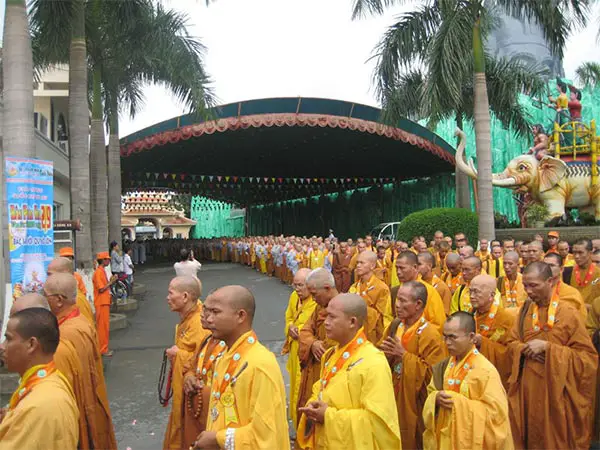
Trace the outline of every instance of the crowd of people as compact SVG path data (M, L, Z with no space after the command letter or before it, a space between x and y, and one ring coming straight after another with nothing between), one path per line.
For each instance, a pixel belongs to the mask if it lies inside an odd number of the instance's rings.
M596 391L600 340L600 268L594 262L600 240L577 240L572 247L554 231L528 242L482 240L473 248L463 233L447 238L440 230L429 244L419 235L409 243L362 238L354 242L334 238L271 236L182 242L175 276L168 286L167 304L180 318L173 345L164 354L170 363L171 409L163 449L290 449L378 448L383 449L462 449L563 448L586 449L599 437ZM20 384L0 418L0 447L10 449L116 448L103 374L97 321L92 317L69 258L59 257L50 264L42 295L28 294L16 300L10 313L2 357L9 370L21 374ZM288 396L275 355L260 343L252 327L257 307L252 293L243 286L226 286L212 292L203 300L198 259L240 263L292 285L285 321L283 354L287 354L290 385ZM109 253L98 256L103 265L111 265Z

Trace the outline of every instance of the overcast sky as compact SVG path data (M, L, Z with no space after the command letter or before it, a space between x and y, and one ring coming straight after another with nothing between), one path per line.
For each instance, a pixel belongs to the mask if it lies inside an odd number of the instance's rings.
M331 98L378 106L370 87L374 63L368 61L375 46L387 27L394 23L394 16L414 6L410 4L393 8L380 17L351 21L351 0L217 0L207 8L205 0L166 0L167 6L189 14L192 34L199 37L207 48L205 61L207 69L214 81L213 86L221 103L225 103L258 98L284 96L310 96ZM146 92L146 106L134 120L122 116L120 131L122 136L183 113L183 109L162 87L147 87ZM564 63L567 77L572 77L575 69L581 62L598 58L600 48L595 38L600 12L600 4L593 11L592 25L571 38L566 49ZM0 13L3 17L5 1L0 1Z

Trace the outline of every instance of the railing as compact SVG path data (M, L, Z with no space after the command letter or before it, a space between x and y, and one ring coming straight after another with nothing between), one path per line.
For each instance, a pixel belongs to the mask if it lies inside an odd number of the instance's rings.
M591 165L591 185L594 186L598 183L598 169L597 165L598 159L598 146L600 143L600 138L596 134L596 121L592 120L589 126L581 122L572 121L561 124L554 122L552 141L554 156L560 159L561 156L571 156L575 161L578 155L590 155Z

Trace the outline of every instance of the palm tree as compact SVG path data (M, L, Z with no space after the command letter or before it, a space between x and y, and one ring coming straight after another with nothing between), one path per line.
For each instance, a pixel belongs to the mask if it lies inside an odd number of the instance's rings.
M590 0L556 0L550 9L545 0L497 0L493 3L482 0L429 0L414 10L399 17L398 22L389 29L378 49L377 89L380 97L385 97L395 90L400 70L422 65L427 68L427 80L434 81L427 84L427 98L439 105L458 104L463 93L462 86L466 62L471 61L473 83L473 113L478 164L479 230L480 237L491 238L495 236L493 206L492 184L490 119L488 92L486 81L486 59L483 41L486 32L494 26L494 8L499 8L511 16L521 20L528 20L539 25L551 49L558 57L562 57L566 39L574 27L586 23ZM358 17L367 13L379 14L389 5L401 2L397 0L353 0L353 17Z
M600 63L596 62L589 61L582 64L576 69L576 76L578 81L584 86L588 86L595 87L600 84Z

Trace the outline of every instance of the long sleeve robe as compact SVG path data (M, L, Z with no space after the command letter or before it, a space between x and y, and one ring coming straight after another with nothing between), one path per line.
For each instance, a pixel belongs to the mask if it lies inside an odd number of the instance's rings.
M358 294L364 299L367 305L367 319L365 323L365 332L368 338L372 343L377 344L380 340L386 327L388 326L392 319L391 296L389 287L374 275L372 275L366 284L359 280L350 287L349 292Z
M343 449L370 450L398 449L402 448L390 369L383 353L374 347L370 342L366 342L348 359L335 376L332 377L322 393L322 399L327 405L324 424L314 424L314 435L306 440L306 415L301 416L297 437L300 448L307 449L328 449L332 450ZM313 392L310 401L317 400L322 383L317 382L313 387ZM323 357L323 362L333 353L333 349Z
M505 387L511 372L512 361L507 344L515 319L515 315L511 312L502 307L499 307L496 314L491 323L487 336L482 335L481 345L479 350L496 368ZM477 328L478 333L482 333L480 325L487 322L485 322L489 315L490 311L481 315L476 315Z
M226 428L235 428L234 444L236 449L267 449L290 450L290 443L286 409L286 397L282 374L274 354L257 341L241 355L236 373L238 379L233 387L230 383L224 392L226 394L232 393L234 398L237 423L226 423L225 419L228 415L223 404L212 395L216 386L220 386L229 365L241 343L247 339L250 333L246 333L218 360L215 371L218 375L213 382L210 403L210 409L216 408L218 412L216 419L209 413L207 430L216 432L216 437L220 448L224 448ZM243 371L239 372L245 363L249 363Z
M553 327L547 331L543 325L539 331L534 331L532 323L532 302L528 301L522 306L511 332L509 344L513 358L512 372L508 384L509 401L511 409L511 421L516 448L563 449L588 449L590 443L592 408L592 403L595 393L598 358L579 313L569 305L559 301ZM544 364L520 355L525 343L539 338L548 342ZM539 324L546 324L548 317L548 307L539 307Z
M171 364L171 368L172 374L171 383L173 394L171 399L172 405L168 423L163 443L163 449L180 449L183 438L183 421L182 406L184 402L183 379L186 367L194 356L197 349L210 332L202 328L201 321L202 306L199 302L181 321L176 327L175 344L178 348L177 353Z
M58 373L53 373L35 385L30 393L20 401L14 410L8 412L0 424L0 449L5 450L78 450L78 420L79 412L71 388Z
M590 282L582 287L577 284L577 278L575 272L575 266L572 271L569 284L580 292L585 303L587 304L591 304L595 298L600 297L600 283L597 282L600 281L600 267L594 264L594 267ZM584 282L586 277L587 271L582 270L580 274L582 284Z
M472 367L461 384L460 393L445 390L452 398L454 403L451 409L437 408L435 404L437 393L443 389L443 383L449 375L445 372L447 359L434 367L432 379L428 387L428 396L424 406L423 415L426 430L423 436L424 448L431 450L460 450L464 449L475 450L483 449L496 450L512 450L513 446L506 393L496 369L480 352L473 361Z

